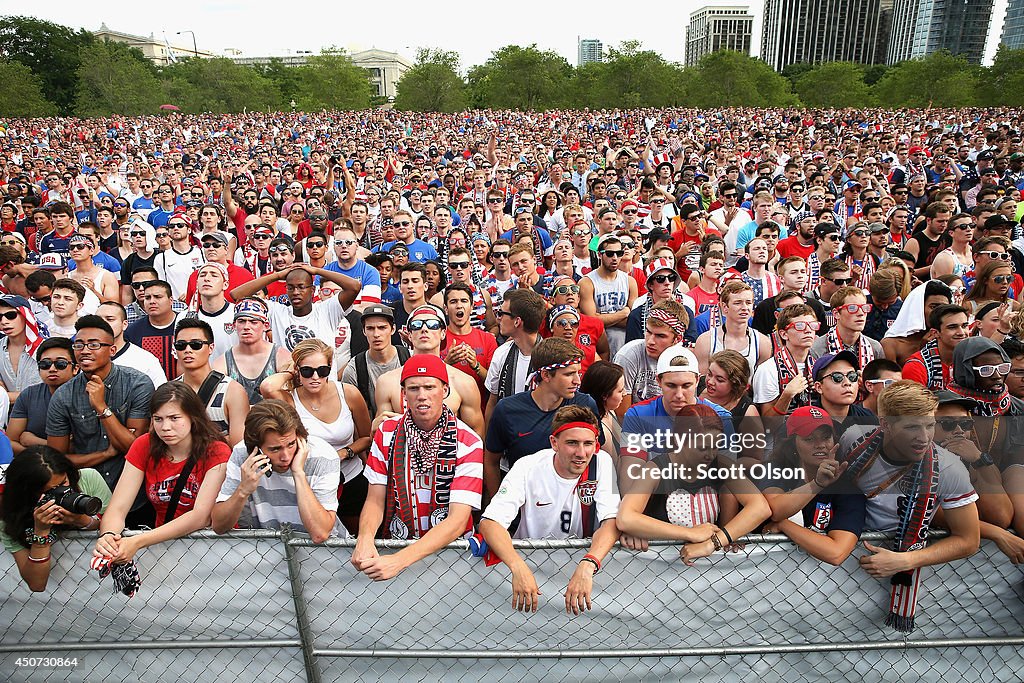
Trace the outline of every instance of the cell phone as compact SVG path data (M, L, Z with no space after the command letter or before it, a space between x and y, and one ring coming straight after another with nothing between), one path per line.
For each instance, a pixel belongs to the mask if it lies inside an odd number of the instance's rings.
M257 449L257 455L263 456L267 458L265 476L270 479L272 472L272 466L270 462L270 458L260 449Z

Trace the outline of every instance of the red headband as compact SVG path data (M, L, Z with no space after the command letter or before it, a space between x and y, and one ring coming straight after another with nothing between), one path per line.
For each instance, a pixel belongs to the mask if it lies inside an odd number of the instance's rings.
M598 435L598 429L592 424L585 422L571 422L563 425L554 431L552 435L556 436L560 433L569 429L581 428L589 430L596 436Z

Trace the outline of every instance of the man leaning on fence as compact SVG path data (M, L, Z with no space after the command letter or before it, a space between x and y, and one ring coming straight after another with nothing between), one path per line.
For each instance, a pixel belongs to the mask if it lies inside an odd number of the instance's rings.
M483 453L481 439L444 404L449 388L448 368L439 356L420 354L411 357L403 366L401 377L402 403L407 406L403 414L385 419L375 432L365 470L369 491L360 519L358 538L351 560L353 565L372 579L380 581L392 578L414 563L436 552L471 529L471 513L481 507L483 483ZM386 539L416 540L396 553L384 556L378 554L373 541L382 525Z
M515 538L548 539L593 538L590 549L579 562L568 584L565 594L566 613L578 614L590 609L594 575L620 535L615 522L619 499L611 457L598 448L599 425L595 414L586 406L566 405L558 409L552 420L549 439L551 447L519 459L512 467L483 514L479 528L491 551L509 566L512 575L513 609L534 613L538 608L539 587L531 571L514 547L508 529L518 517Z

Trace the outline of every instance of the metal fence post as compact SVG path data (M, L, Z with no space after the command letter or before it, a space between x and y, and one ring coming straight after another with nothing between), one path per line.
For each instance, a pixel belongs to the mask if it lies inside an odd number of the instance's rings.
M319 665L313 651L314 646L312 633L307 612L307 605L303 593L303 586L299 572L299 564L295 554L295 548L291 545L292 533L290 528L286 527L281 530L280 537L285 546L285 552L288 568L292 596L295 606L297 624L301 645L308 683L321 683L321 678Z

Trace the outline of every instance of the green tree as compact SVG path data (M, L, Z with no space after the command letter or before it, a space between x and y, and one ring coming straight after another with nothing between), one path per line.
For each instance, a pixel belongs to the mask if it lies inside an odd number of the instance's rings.
M730 106L757 106L766 107L791 106L798 103L788 80L764 62L736 51L722 50L705 55L701 60L693 77L689 99L692 106L707 108Z
M18 62L0 60L0 82L3 86L0 90L0 117L36 117L53 115L57 108L43 96L40 82L28 67Z
M68 27L29 17L17 16L0 17L0 57L24 64L41 81L43 94L56 104L61 113L69 113L75 100L77 71L80 65L80 49L96 42L93 34L83 29L76 32Z
M963 56L955 56L946 51L940 51L921 59L905 61L890 68L873 88L876 99L882 107L960 107L975 104L978 78L977 74Z
M468 78L474 105L478 106L527 110L542 110L560 106L568 101L572 68L564 58L551 51L541 51L535 44L527 47L510 45L494 52L486 62L471 69Z
M188 112L210 111L220 113L235 113L247 109L252 110L279 109L281 104L280 92L271 80L255 69L237 64L226 58L190 59L165 67L163 74L166 84L169 101Z
M815 66L798 77L795 84L795 89L802 103L809 107L829 107L840 108L869 106L871 99L871 92L864 80L864 71L860 66L851 62L833 62Z
M395 107L400 110L442 112L455 112L466 108L469 103L466 84L458 73L459 61L457 52L425 48L420 48L417 52L416 61L412 68L405 72L396 85Z
M301 74L297 68L286 66L280 58L272 57L267 65L255 67L266 78L273 84L280 96L282 103L288 103L299 95L301 87Z
M1024 50L1013 50L1001 45L997 52L993 65L985 71L983 78L979 80L978 93L979 103L986 106L1010 106L1019 107L1024 105Z
M366 70L355 65L347 54L343 50L332 48L310 58L305 65L296 68L300 89L295 99L300 109L308 110L333 109L361 109L369 107L375 91L369 80L369 75Z
M677 102L679 94L674 88L678 79L678 68L667 62L655 51L641 50L639 40L624 41L618 48L609 48L607 58L603 64L600 82L595 84L597 97L594 105L605 108L624 107L655 107L666 106Z
M793 85L794 89L799 78L809 71L815 68L815 65L807 62L799 62L787 65L782 69L781 74L789 80Z
M138 50L107 41L96 42L81 51L81 64L77 73L77 85L74 111L81 116L103 116L111 114L134 115L156 113L164 96L161 84L154 75L152 65Z

